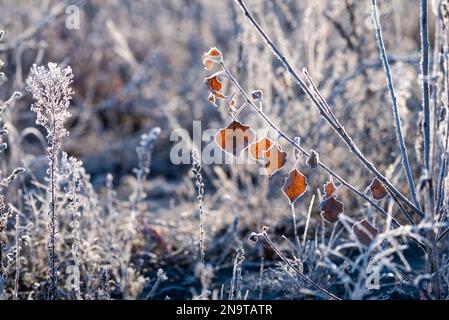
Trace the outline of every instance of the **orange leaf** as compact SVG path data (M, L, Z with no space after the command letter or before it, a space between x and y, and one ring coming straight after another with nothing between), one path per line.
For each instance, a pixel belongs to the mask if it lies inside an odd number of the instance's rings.
M359 222L355 224L354 223L353 229L354 233L358 239L363 245L368 246L369 246L373 239L377 236L378 232L378 229L373 226L365 219L364 219Z
M287 154L283 152L279 145L276 144L263 154L266 161L265 166L267 177L269 178L280 169L281 169L286 162L286 158Z
M370 188L372 195L374 199L378 200L382 199L387 196L388 193L386 189L380 181L376 178L374 178L370 186Z
M204 58L203 60L203 64L206 70L211 70L213 65L214 61L209 58Z
M209 52L204 53L203 64L206 70L211 70L214 63L218 62L216 58L219 57L221 57L221 53L217 48L213 47L208 51Z
M205 79L207 84L212 92L216 91L219 92L222 88L222 84L219 80L217 76L212 76Z
M290 203L294 203L296 199L303 195L306 191L308 186L307 182L307 178L300 172L296 169L293 169L285 179L283 187L283 191L285 195L289 198Z
M329 222L332 223L336 222L338 219L340 214L344 212L344 207L343 203L335 198L335 196L330 197L330 198L323 200L320 204L321 215L324 220Z
M324 188L325 198L329 198L333 196L336 190L336 188L333 182L333 180L331 176L330 179L324 186Z
M213 47L206 53L204 54L207 56L214 57L218 57L222 55L220 51L215 47Z
M264 157L264 153L269 150L272 146L273 145L273 141L266 137L265 137L250 145L249 150L249 152L251 156L254 160L259 160L263 158Z
M255 139L255 134L253 130L247 125L245 125L235 120L225 128L219 130L215 136L215 141L220 148L225 152L230 154L237 158L239 157L241 152L247 148Z

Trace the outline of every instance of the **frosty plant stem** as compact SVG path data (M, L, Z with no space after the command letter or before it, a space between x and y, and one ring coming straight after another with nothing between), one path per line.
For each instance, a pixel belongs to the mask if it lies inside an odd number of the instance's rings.
M423 125L424 147L424 164L429 176L431 175L430 160L430 102L429 104L430 97L429 82L428 84L429 76L429 45L428 34L427 11L427 0L421 0L420 26L421 44L421 54L422 56L421 61L422 83L422 92L423 120Z
M414 202L417 208L422 209L417 196L412 172L410 166L408 155L402 132L401 124L396 95L391 74L390 65L387 56L382 34L381 25L379 21L377 4L376 0L372 0L372 17L374 26L376 33L376 37L381 60L385 70L388 90L389 91L392 104L392 110L395 123L396 134L402 157L402 164L406 173L409 186Z
M287 258L271 240L267 233L268 227L262 227L262 233L252 233L250 237L250 241L257 242L261 236L267 243L282 260L293 270L297 273L300 278L301 278L310 285L325 295L329 298L333 300L341 300L341 299L325 289L311 279L305 275Z
M47 172L49 176L49 182L48 193L50 194L49 211L49 228L50 234L48 242L49 260L48 280L49 284L48 291L48 295L51 300L55 299L57 295L57 274L56 263L57 255L56 251L57 231L57 215L55 206L56 202L57 167L59 155L62 149L62 139L70 133L64 128L64 123L70 116L69 107L73 92L70 86L73 80L73 75L70 67L61 70L55 63L48 63L48 69L43 66L33 65L30 72L30 76L27 80L27 90L31 92L35 101L31 108L36 114L36 124L43 126L46 130L47 134L46 138L48 143L47 154L49 162L49 168Z
M348 147L372 174L383 184L384 184L391 194L394 195L393 199L397 202L400 200L406 204L410 209L421 217L424 217L424 213L417 207L406 197L382 174L375 167L363 154L346 132L344 128L336 118L332 111L322 97L317 91L313 92L300 77L287 60L285 56L281 52L257 22L247 8L243 0L236 0L243 11L244 14L272 50L275 55L281 62L288 72L294 79L299 86L306 94L323 117L335 131Z
M192 154L192 161L193 159L192 168L192 172L194 175L194 180L197 191L197 197L199 209L200 217L200 237L199 241L200 251L200 258L203 271L205 270L205 259L204 236L204 207L203 203L204 191L204 184L202 179L201 168L201 160L199 155L197 151L193 149Z

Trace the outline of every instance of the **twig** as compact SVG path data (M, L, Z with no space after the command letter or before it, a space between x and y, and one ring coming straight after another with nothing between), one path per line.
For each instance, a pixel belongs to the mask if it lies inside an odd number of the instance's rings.
M292 218L293 222L294 234L297 247L297 250L301 249L300 248L300 242L297 230L297 225L296 218L295 207L294 202L292 203L291 204Z
M299 276L301 278L310 285L314 287L320 291L328 297L334 300L342 300L338 297L325 289L311 279L305 275L286 257L272 241L266 232L268 228L263 226L261 233L254 233L251 235L251 239L253 242L257 242L259 237L263 237L265 240L275 252L284 262L288 264L288 266L294 270Z
M429 54L428 26L427 15L427 0L421 0L420 27L421 49L421 61L422 83L422 97L423 117L424 115L423 124L424 148L424 163L425 167L428 172L429 176L431 176L430 159L430 110L429 101L430 97L429 92Z
M389 91L392 104L393 117L395 122L396 134L402 156L402 164L406 173L409 186L415 205L420 209L422 209L417 196L412 172L411 170L406 147L403 136L396 95L391 74L390 65L387 56L382 34L381 24L379 23L378 10L376 0L372 0L372 17L376 33L376 37L380 55L386 75L387 85Z
M302 245L304 246L307 238L307 233L309 225L311 215L314 201L315 199L315 195L314 193L310 202L308 212L305 226L304 230L303 239Z

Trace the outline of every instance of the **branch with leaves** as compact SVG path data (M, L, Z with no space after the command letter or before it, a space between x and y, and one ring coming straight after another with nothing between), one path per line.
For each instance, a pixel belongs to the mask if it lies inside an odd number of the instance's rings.
M255 131L248 125L241 123L237 118L243 108L249 106L282 138L294 147L297 152L294 167L285 179L283 190L291 205L307 191L307 179L298 169L301 154L307 157L306 164L312 168L321 167L332 177L324 186L323 200L320 205L321 217L331 223L338 221L338 216L344 212L344 204L335 196L339 188L333 183L334 179L366 201L385 217L391 220L394 227L399 227L400 223L375 202L386 197L388 193L384 186L378 179L374 179L369 188L372 194L373 199L358 190L332 170L320 160L318 154L313 150L308 151L295 140L291 138L276 125L263 110L262 105L263 95L260 90L256 90L249 94L244 90L226 65L222 53L216 48L211 48L204 56L203 62L205 69L210 71L217 64L221 69L205 79L205 83L209 91L208 99L215 107L217 99L226 100L233 116L232 122L226 127L219 130L215 137L215 141L221 150L239 159L241 153L247 149L253 159L263 163L268 179L285 165L287 157L280 144L266 136L255 142ZM223 85L219 77L228 78L234 85L239 94L243 97L244 103L237 109L235 108L236 100L236 93L228 97L221 92Z
M266 33L257 22L246 6L243 0L236 0L244 14L275 55L280 61L287 71L294 79L298 85L306 94L313 104L318 110L320 114L334 130L337 134L345 143L350 150L359 160L386 188L396 203L401 207L405 209L402 203L404 204L416 214L422 218L424 217L424 213L395 187L363 154L352 139L347 133L344 128L334 114L332 110L319 92L314 88L310 88L306 83L299 75L291 65L286 58Z

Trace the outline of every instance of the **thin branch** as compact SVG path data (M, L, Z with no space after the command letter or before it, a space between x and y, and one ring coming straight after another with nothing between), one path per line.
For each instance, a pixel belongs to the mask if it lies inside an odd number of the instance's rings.
M286 257L272 241L268 235L266 231L268 228L263 226L262 232L258 234L252 234L251 237L256 242L261 235L265 240L275 252L284 262L288 264L288 266L298 274L298 276L308 283L310 285L314 287L324 294L330 298L334 300L342 300L338 297L325 289L311 279L305 275Z
M407 151L403 136L396 95L391 74L390 65L387 56L382 34L381 25L379 21L377 4L376 0L372 0L372 17L376 33L376 37L380 55L386 75L387 85L392 104L392 108L395 124L396 134L401 153L402 153L402 164L406 174L410 190L415 204L421 210L421 206L418 199L416 191Z
M424 115L423 124L424 148L424 163L425 167L428 172L429 176L431 176L430 159L430 105L429 101L430 97L429 82L428 84L429 76L429 48L428 31L427 8L427 0L421 0L420 27L421 49L421 61L422 83L422 97L423 117Z

